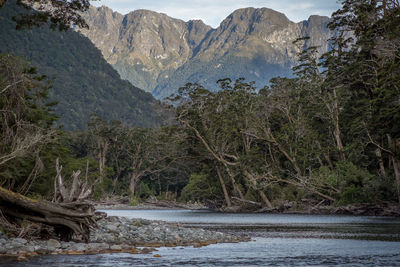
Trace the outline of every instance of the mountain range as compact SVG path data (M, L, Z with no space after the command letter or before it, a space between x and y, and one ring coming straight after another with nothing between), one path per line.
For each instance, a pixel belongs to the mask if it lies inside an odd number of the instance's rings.
M136 10L125 15L114 12L106 6L96 8L92 7L83 15L90 28L79 30L82 34L88 37L101 51L105 59L116 69L123 79L130 81L133 85L152 93L155 97L161 99L170 95L189 82L197 82L211 89L216 88L216 80L228 77L232 79L244 77L249 81L255 81L258 87L264 87L272 77L281 76L290 76L292 67L296 64L297 55L303 47L298 47L292 43L299 37L310 37L302 46L319 46L320 55L328 50L328 40L332 34L327 27L330 18L319 16L311 16L308 20L297 23L292 22L283 14L268 8L250 8L238 9L221 22L220 26L215 29L205 24L200 20L184 21L170 17L164 14L146 10Z

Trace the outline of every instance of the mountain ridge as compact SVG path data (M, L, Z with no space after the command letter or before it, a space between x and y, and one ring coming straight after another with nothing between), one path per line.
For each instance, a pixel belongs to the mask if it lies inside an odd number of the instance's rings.
M200 20L191 20L186 22L179 19L172 18L165 14L147 10L135 10L123 16L122 23L117 23L120 18L119 12L111 19L109 14L112 10L104 6L99 8L91 7L89 12L83 15L89 24L90 30L81 30L102 52L106 60L120 73L121 77L153 94L157 98L166 97L188 82L198 82L208 87L215 88L215 83L218 79L226 77L234 78L245 77L249 80L255 80L258 86L264 86L273 76L287 76L291 74L291 68L296 62L296 56L300 49L292 43L298 38L305 36L311 37L304 46L321 46L320 54L329 50L326 40L332 35L326 26L329 21L328 17L313 15L308 20L297 23L290 21L285 14L266 8L244 8L236 10L224 19L217 28L213 28Z

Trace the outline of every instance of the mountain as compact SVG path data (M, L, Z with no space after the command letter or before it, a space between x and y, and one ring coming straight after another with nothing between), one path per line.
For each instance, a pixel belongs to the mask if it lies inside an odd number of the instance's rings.
M175 70L181 66L191 58L194 50L204 38L211 28L200 21L193 21L185 22L181 20L171 18L166 15L146 10L137 10L124 16L104 6L99 8L91 7L88 13L84 16L91 30L82 29L81 32L90 39L102 52L104 57L120 73L122 77L128 80L133 84L150 92L157 86L159 76L168 75L170 70Z
M207 87L214 88L217 80L222 78L229 77L233 79L243 77L261 87L267 84L270 78L277 76L291 76L291 68L296 62L296 56L300 49L292 43L298 38L306 36L310 37L304 46L319 45L321 54L328 50L328 45L326 41L332 35L326 26L329 21L329 17L312 16L306 21L295 23L291 21L283 14L267 8L247 8L236 10L223 21L218 28L214 29L198 20L185 22L181 20L171 18L164 14L143 10L136 10L124 16L104 6L99 8L91 7L89 12L84 15L91 29L80 31L86 36L101 50L106 60L120 73L123 78L153 94L157 98L166 97L188 82L198 82Z
M46 25L39 28L35 28L19 31L15 30L15 24L11 18L19 13L28 11L15 5L15 1L9 0L0 10L0 53L9 53L24 58L37 68L39 73L44 74L53 79L53 88L50 94L50 99L59 102L55 107L55 111L60 117L59 123L64 125L65 129L80 129L84 128L91 114L97 114L109 121L118 120L130 125L148 127L157 126L160 122L158 114L157 101L149 94L122 79L115 69L105 61L101 53L88 38L72 30L62 32L50 30ZM113 37L111 36L107 41L111 41Z

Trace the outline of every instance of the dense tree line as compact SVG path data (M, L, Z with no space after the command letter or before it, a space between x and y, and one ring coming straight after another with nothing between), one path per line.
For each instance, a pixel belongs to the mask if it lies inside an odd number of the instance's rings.
M176 108L176 118L189 137L195 141L194 151L202 155L204 170L192 176L189 185L196 197L208 198L215 197L216 191L206 187L201 192L194 190L204 184L217 185L218 197L229 207L233 198L241 201L252 200L262 202L265 206L272 207L280 201L310 198L332 203L368 202L382 200L400 200L399 140L400 104L400 68L399 64L400 46L400 10L398 1L349 1L343 1L343 8L334 13L329 28L336 33L331 40L332 49L321 58L317 58L318 47L310 47L299 54L299 65L294 68L295 78L273 78L269 87L257 92L252 83L247 83L240 79L234 82L228 79L219 81L221 90L214 93L197 84L189 84L180 90L176 98L170 98ZM301 48L307 38L295 41Z
M142 128L129 126L117 121L110 122L93 115L86 130L66 132L53 126L55 119L51 105L45 101L48 88L45 77L35 74L35 70L13 56L0 57L0 96L1 112L0 185L25 194L39 194L45 197L52 197L52 182L56 174L56 158L64 165L63 174L67 177L76 170L84 170L94 189L94 197L99 198L109 194L130 196L132 200L154 196L200 201L220 207L247 206L273 208L289 203L321 203L338 205L359 202L400 201L400 9L398 1L345 0L341 9L334 13L329 27L335 33L330 42L331 50L318 59L318 47L310 47L299 53L299 64L294 69L294 78L275 77L266 88L258 89L252 81L223 79L218 81L220 90L210 90L199 84L188 84L167 100L175 116L175 124L157 128ZM304 47L307 37L295 41L299 48Z

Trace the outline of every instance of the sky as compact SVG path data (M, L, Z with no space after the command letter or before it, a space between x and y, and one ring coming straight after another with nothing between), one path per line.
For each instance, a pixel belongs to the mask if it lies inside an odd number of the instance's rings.
M267 7L283 13L292 21L297 22L308 19L309 15L316 15L329 16L340 7L336 0L102 0L98 1L90 1L93 6L100 6L104 5L122 14L126 14L137 9L146 9L166 14L171 17L181 19L185 21L193 19L200 19L207 24L215 28L230 14L236 9L248 7Z

